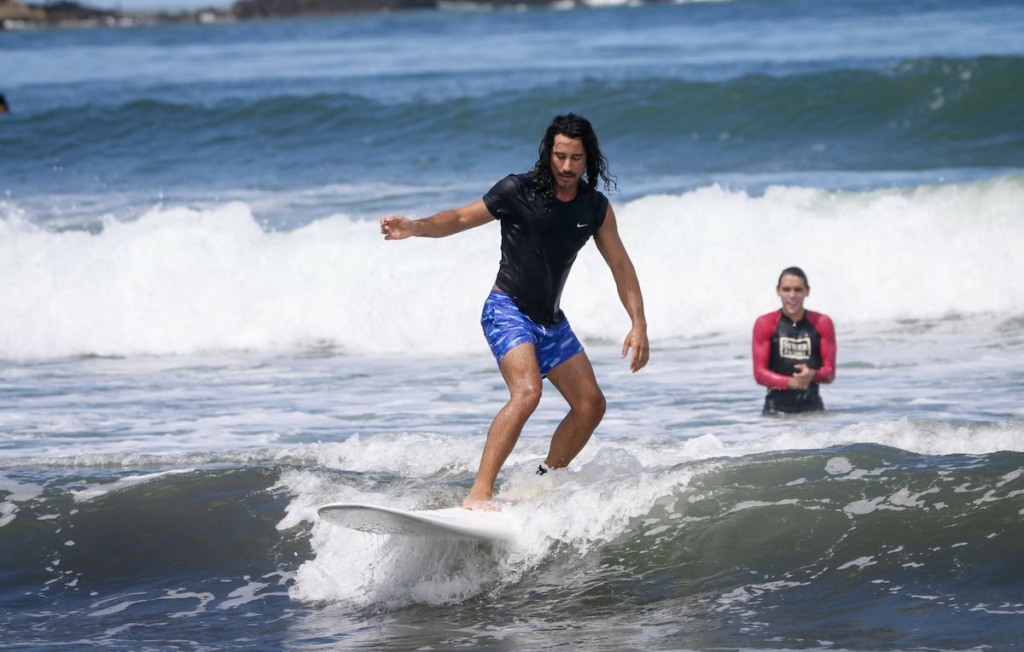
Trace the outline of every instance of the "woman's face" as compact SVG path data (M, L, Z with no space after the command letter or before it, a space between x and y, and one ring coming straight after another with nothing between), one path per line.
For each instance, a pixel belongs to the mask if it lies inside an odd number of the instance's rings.
M803 316L804 309L803 307L804 301L809 294L809 289L801 277L794 275L786 274L781 277L779 284L777 288L777 293L782 302L782 309L785 314L792 319L797 320Z

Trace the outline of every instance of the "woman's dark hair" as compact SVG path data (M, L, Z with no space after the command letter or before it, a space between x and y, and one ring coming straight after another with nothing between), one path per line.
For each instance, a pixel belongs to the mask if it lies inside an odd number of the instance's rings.
M781 280L783 276L790 275L801 278L808 289L811 289L806 275L802 269L794 266L795 267L789 267L783 270L779 277L777 288L781 286Z
M586 169L584 177L588 187L592 190L596 189L599 178L603 180L605 190L610 191L617 190L615 178L608 173L608 161L601 152L597 136L591 124L586 118L572 113L554 117L539 146L539 157L534 169L534 183L537 194L542 198L545 208L549 210L553 203L555 195L555 186L551 168L551 158L554 141L557 135L562 135L568 138L581 140L586 154Z

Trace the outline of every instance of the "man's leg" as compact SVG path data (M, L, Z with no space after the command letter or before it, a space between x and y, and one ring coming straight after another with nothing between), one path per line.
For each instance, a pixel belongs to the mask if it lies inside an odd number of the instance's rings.
M536 357L534 344L525 343L514 347L505 354L500 365L500 370L510 392L510 399L494 418L490 427L475 481L469 495L463 502L463 507L485 509L492 497L494 483L501 468L513 449L526 422L538 406L542 392L542 380Z
M556 429L551 441L546 463L550 468L561 468L567 466L581 451L604 416L606 405L606 400L596 381L592 366L585 352L581 352L551 370L547 376L569 404L570 410Z

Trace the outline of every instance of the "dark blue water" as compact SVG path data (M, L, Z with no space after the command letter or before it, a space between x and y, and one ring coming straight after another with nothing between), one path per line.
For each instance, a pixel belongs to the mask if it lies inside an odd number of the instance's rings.
M855 446L808 452L778 453L643 472L647 479L693 473L689 486L672 486L612 540L556 544L537 565L503 577L508 551L488 544L392 543L380 563L402 577L402 587L377 580L378 602L361 606L296 602L287 594L295 572L311 554L308 526L278 530L288 502L287 492L274 490L283 475L300 467L221 464L165 477L76 504L66 490L119 474L84 468L44 480L42 494L23 504L15 519L0 529L0 616L5 648L55 649L61 646L109 649L357 649L398 650L422 647L488 649L699 649L720 648L795 649L972 649L984 644L1007 650L1019 645L1024 554L1020 514L1024 507L1024 458L1018 454L924 456L883 447ZM336 485L371 487L387 480L375 474L337 472L304 459L301 469L330 476ZM446 596L443 581L461 576L483 576L482 594ZM433 478L417 490L432 492L445 483L468 484L470 475ZM437 581L435 603L412 597ZM6 475L41 477L31 465ZM362 548L382 544L362 534Z
M196 26L0 31L0 86L14 112L0 118L0 606L0 649L201 650L338 650L1015 649L1024 633L1024 430L1020 285L1024 176L1024 6L1017 2L747 1L571 10L420 12ZM612 200L643 283L655 355L645 373L632 377L618 365L619 323L590 284L565 292L609 400L609 415L575 467L542 483L529 473L562 409L545 402L499 481L499 491L529 517L513 547L378 539L319 522L316 506L343 500L419 508L457 504L472 481L484 431L505 392L474 323L498 254L493 233L402 249L382 246L371 220L394 210L419 215L476 198L503 175L532 167L539 137L554 114L572 110L592 118L621 190ZM830 412L816 419L762 420L747 358L752 318L776 306L772 277L792 256L812 271L815 304L836 318L840 350L837 382L826 390ZM582 254L574 277L607 281Z
M593 119L629 195L693 188L725 175L740 175L748 186L803 172L834 188L982 176L1018 169L1024 157L1022 87L1024 68L1018 35L1024 21L1017 3L719 2L715 3L567 12L422 13L245 24L113 30L5 33L0 43L6 95L15 108L0 132L0 149L17 154L0 159L0 187L13 199L33 202L41 195L74 195L79 206L95 195L126 194L125 204L346 184L362 188L355 206L374 210L382 198L365 184L398 184L467 198L462 182L477 187L534 157L536 136L554 114L574 109ZM44 202L43 211L88 215L69 200ZM306 215L273 215L278 221L309 221Z

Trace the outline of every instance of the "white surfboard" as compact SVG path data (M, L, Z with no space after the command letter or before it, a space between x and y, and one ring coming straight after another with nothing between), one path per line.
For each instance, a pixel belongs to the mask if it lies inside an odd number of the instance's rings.
M413 511L381 506L362 504L333 504L320 507L317 512L321 518L336 525L368 533L448 539L457 539L491 541L510 541L516 537L512 521L503 512L486 512L459 508Z

